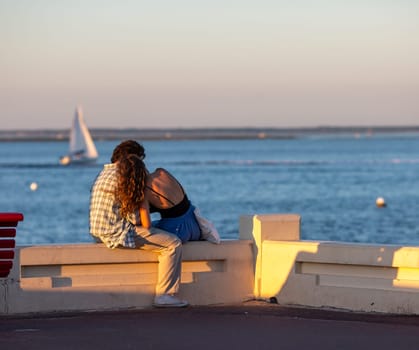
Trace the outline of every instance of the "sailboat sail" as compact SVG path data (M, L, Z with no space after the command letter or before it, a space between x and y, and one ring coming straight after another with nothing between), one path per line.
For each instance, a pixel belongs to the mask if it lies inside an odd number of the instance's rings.
M79 106L76 110L75 116L70 133L70 138L69 151L68 155L60 158L60 164L65 165L72 163L83 163L95 161L98 157L98 153L95 145L88 129L84 121L82 110Z
M70 139L69 154L72 155L82 154L85 157L91 159L95 159L98 157L98 153L91 136L89 131L84 121L83 114L80 106L76 111L76 115L73 124L70 135Z

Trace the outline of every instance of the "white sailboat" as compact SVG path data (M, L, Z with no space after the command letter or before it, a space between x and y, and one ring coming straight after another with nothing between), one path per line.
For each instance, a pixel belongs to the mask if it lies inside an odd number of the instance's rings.
M98 153L95 145L88 129L85 123L81 107L77 107L75 115L70 133L69 151L67 155L61 157L59 161L61 165L68 165L72 163L80 164L83 163L90 163L95 162L98 157Z

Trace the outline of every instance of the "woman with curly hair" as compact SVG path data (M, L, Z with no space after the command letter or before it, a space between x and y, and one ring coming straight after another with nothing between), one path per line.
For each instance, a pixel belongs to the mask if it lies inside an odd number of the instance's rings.
M102 242L109 248L134 248L157 252L159 257L158 280L156 286L156 295L154 301L154 307L183 307L189 304L185 301L178 299L175 295L179 289L181 269L182 242L178 237L163 230L152 227L147 196L145 191L148 175L146 167L143 161L145 156L143 147L134 141L129 140L122 143L116 147L113 153L110 164L106 164L97 177L91 189L90 208L90 233L98 242Z

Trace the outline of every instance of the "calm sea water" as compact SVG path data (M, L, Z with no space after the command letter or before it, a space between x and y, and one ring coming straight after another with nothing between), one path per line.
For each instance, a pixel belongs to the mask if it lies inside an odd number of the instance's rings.
M200 208L202 213L214 222L223 238L238 238L239 216L245 214L296 213L302 215L302 239L390 244L419 245L419 134L393 135L351 136L315 136L291 140L215 140L193 141L148 141L143 143L147 152L146 163L149 168L165 167L180 179L193 202ZM68 150L66 142L0 142L0 212L15 211L24 213L24 221L19 223L17 241L19 245L55 243L91 242L88 232L89 188L103 164L108 161L117 141L96 141L100 157L96 165L63 167L58 165L58 158ZM386 199L387 207L378 209L374 202L379 195ZM39 184L36 192L29 189L32 182Z

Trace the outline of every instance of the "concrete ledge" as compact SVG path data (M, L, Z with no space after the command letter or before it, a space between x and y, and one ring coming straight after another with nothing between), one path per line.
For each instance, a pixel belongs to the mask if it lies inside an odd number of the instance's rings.
M263 250L260 297L268 297L275 296L280 303L319 307L331 307L358 311L406 314L419 314L419 247L406 247L387 245L373 245L349 244L333 242L285 241L263 241Z
M184 245L182 281L180 294L194 305L231 304L241 302L245 299L276 297L280 304L344 309L352 311L400 314L419 314L419 247L406 247L387 245L375 245L304 241L300 240L300 216L293 214L270 214L266 215L243 216L240 220L240 240L224 241L219 245L203 242L190 242ZM150 307L153 299L157 273L157 255L139 250L123 249L111 250L100 244L77 244L73 245L54 245L17 248L16 260L8 279L0 279L0 314L17 314L37 312L104 310L115 310Z
M140 250L128 249L120 249L110 250L102 244L71 244L25 247L16 248L17 261L9 279L0 287L1 313L8 314L43 312L86 310L107 310L150 307L153 299L157 274L157 254ZM180 296L187 299L192 305L204 305L239 302L252 296L253 285L252 242L248 240L224 241L218 246L207 242L191 242L184 244Z

